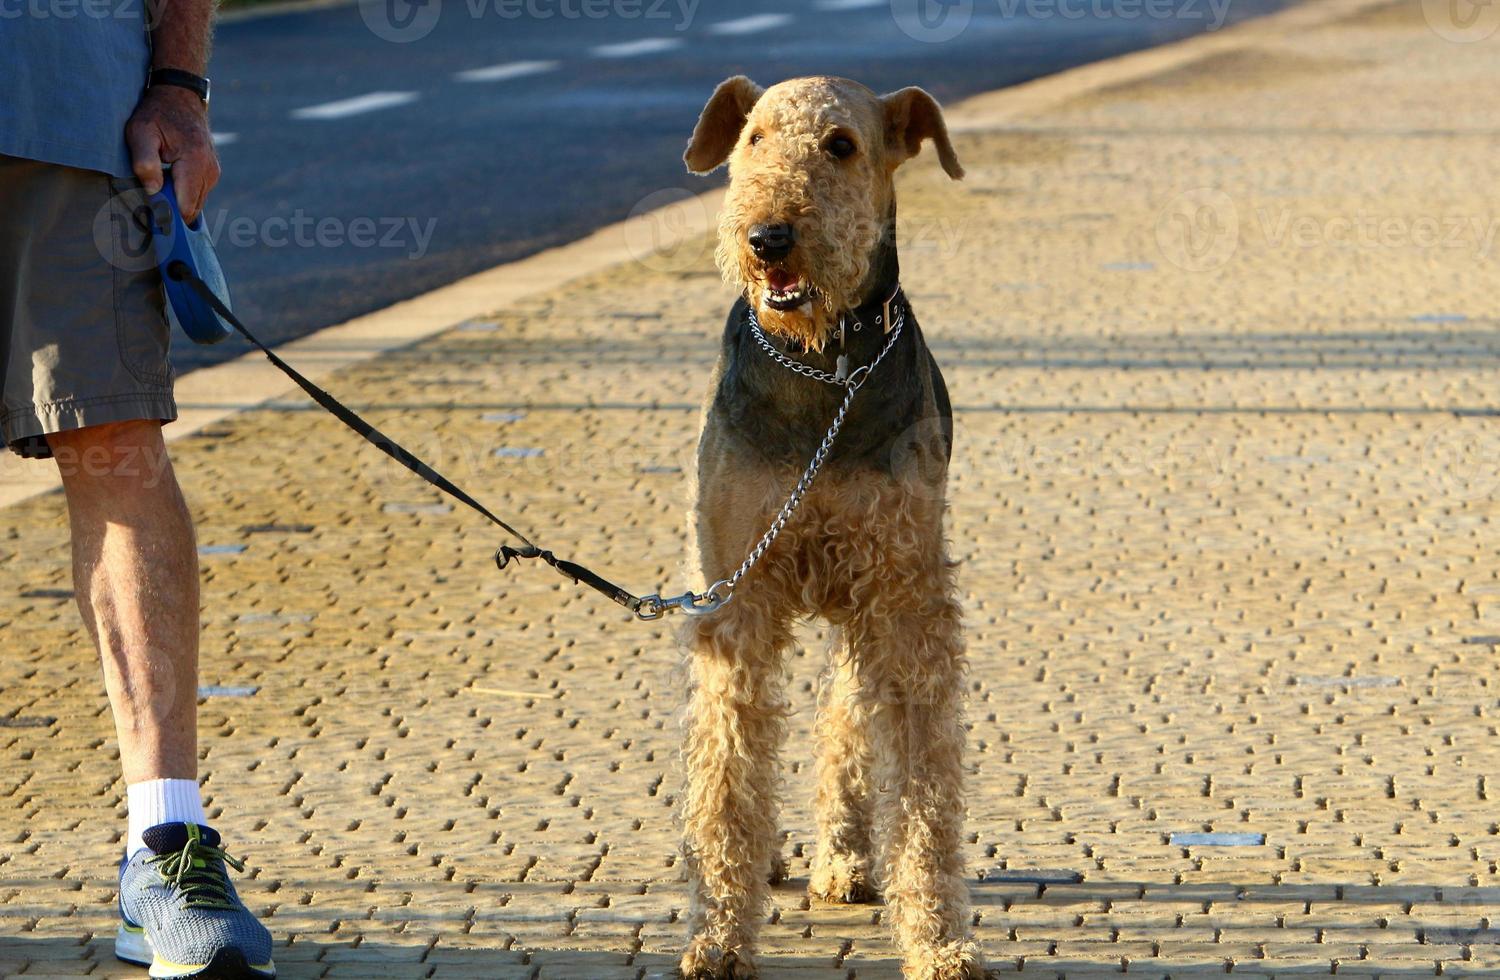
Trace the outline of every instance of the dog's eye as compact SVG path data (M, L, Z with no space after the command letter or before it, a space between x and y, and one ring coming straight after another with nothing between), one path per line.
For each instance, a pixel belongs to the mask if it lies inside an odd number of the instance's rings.
M847 158L853 154L856 148L852 140L843 136L835 136L827 143L827 151L836 158L841 159Z
M763 134L757 132L752 135L749 140L749 145L754 146L759 145L763 139Z

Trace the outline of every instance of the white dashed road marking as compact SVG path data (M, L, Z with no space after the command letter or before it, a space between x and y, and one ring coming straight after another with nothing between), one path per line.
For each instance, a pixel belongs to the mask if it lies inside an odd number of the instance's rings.
M492 82L508 80L555 70L560 63L556 61L516 61L457 72L453 77L459 81L470 82Z
M735 36L752 34L780 27L792 22L792 15L781 13L765 13L722 22L711 25L707 28L709 34Z
M418 100L418 92L377 91L363 95L302 108L291 112L292 118L324 120L342 118L409 103Z
M611 44L594 47L591 52L597 57L616 58L631 57L668 51L682 46L683 40L676 38L649 38L636 41Z

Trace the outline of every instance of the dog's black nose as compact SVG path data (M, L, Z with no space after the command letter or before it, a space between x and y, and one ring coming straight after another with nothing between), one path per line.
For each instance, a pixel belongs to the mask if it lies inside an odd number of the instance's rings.
M751 227L747 236L748 243L757 257L765 261L774 261L784 258L791 250L795 242L795 234L792 225L784 222L774 224L758 224Z

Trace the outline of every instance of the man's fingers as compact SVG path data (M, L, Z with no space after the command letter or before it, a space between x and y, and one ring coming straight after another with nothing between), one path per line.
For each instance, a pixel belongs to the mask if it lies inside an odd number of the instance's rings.
M219 164L213 150L207 149L187 154L173 162L173 179L179 208L186 222L192 223L203 210L209 192L217 182L219 175Z
M126 138L132 160L132 168L135 175L142 183L147 194L155 194L163 185L161 151L161 134L155 126L132 123L126 127Z
M184 222L190 225L197 217L200 210L202 197L197 172L191 164L178 160L173 166L173 179L178 208L182 215Z
M195 160L180 159L173 164L172 173L178 207L186 223L190 224L198 217L205 193L199 168Z

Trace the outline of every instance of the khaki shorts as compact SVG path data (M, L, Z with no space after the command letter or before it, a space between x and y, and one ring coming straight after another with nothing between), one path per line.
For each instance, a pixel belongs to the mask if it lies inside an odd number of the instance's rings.
M146 229L136 215L144 200L139 183L94 172L0 155L0 433L11 449L32 459L51 456L44 435L95 425L140 419L173 420L177 417L163 296Z

